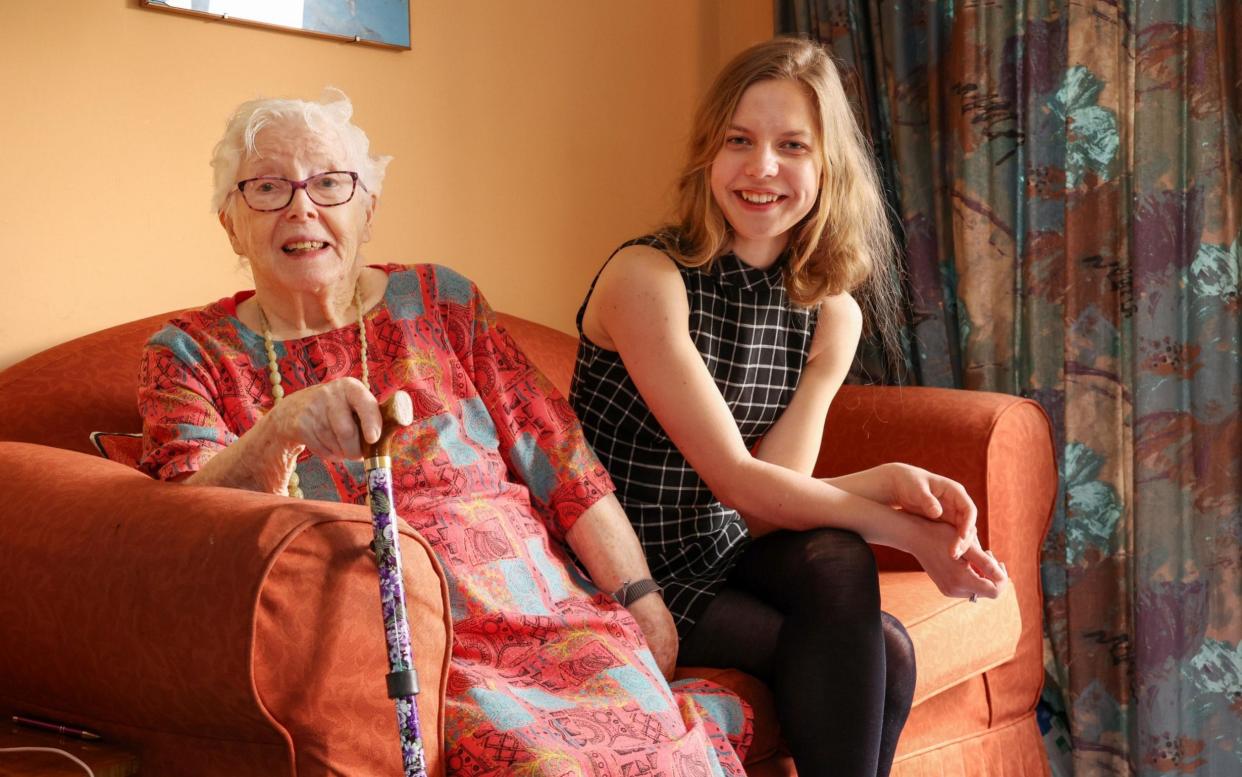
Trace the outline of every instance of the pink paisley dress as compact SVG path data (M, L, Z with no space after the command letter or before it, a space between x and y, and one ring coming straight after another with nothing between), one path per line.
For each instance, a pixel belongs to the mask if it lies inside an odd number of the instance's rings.
M506 335L474 284L445 267L389 265L385 299L364 316L371 388L381 401L400 388L412 395L418 421L395 436L393 480L399 514L430 542L449 580L454 638L445 714L447 771L461 775L744 775L740 759L751 739L752 713L734 694L700 680L671 688L662 678L634 620L581 573L567 555L564 535L583 512L614 487L586 443L569 405ZM273 405L263 339L236 319L236 305L254 292L243 292L186 315L154 334L145 349L139 398L144 425L143 470L164 480L196 470L253 425ZM353 326L275 345L283 383L288 392L345 376L361 377L359 327ZM297 468L306 498L364 503L365 477L360 461L327 461L305 453Z

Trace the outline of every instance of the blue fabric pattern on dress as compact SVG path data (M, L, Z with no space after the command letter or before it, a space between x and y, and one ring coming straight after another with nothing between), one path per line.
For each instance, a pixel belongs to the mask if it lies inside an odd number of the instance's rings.
M513 464L523 481L539 501L546 503L557 482L556 474L546 454L539 446L534 436L524 431L516 440L512 450Z
M201 365L205 362L200 348L197 342L182 330L172 325L166 325L150 338L150 344L168 348L181 361L187 364Z
M564 567L558 567L547 554L544 543L538 538L531 538L526 541L526 546L531 559L544 580L553 601L562 601L570 596L563 583L564 577L560 570Z
M439 295L453 302L463 305L470 305L474 299L475 293L474 284L463 276L447 267L436 265L435 274Z
M506 731L528 725L535 722L534 718L516 702L504 695L485 688L476 686L467 691L494 725L498 731Z
M467 436L476 443L491 450L497 449L499 444L495 425L483 402L477 397L471 397L461 401L463 423Z
M401 319L412 320L420 318L424 313L424 308L422 288L418 275L414 273L397 273L389 276L389 284L385 296L385 301L394 317Z
M456 417L450 414L446 413L434 417L430 422L435 429L441 446L449 456L455 466L463 467L474 463L478 458L478 453L461 439L461 427Z
M505 583L513 603L523 614L528 615L550 616L552 614L543 602L537 583L520 559L503 559L497 562L504 577Z
M604 674L614 680L629 694L636 699L643 710L649 713L657 713L670 709L667 700L641 673L631 666L619 666L606 670Z

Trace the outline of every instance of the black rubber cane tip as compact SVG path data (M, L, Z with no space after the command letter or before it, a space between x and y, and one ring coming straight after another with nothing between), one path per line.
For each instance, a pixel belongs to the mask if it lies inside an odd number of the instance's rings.
M414 669L391 672L386 676L388 693L390 699L412 696L419 693L417 674Z

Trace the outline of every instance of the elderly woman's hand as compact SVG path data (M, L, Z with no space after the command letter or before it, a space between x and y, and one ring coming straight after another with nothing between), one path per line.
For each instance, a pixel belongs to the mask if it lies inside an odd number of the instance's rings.
M652 593L644 596L631 604L628 609L645 636L657 666L667 679L671 680L675 669L678 650L678 637L672 616L660 595Z
M289 394L235 442L212 457L194 474L179 481L187 484L232 487L277 494L286 494L290 473L294 470L297 458L306 447L321 457L336 459L357 459L363 456L363 441L370 443L377 441L381 433L382 423L378 402L357 378L342 378Z
M357 459L363 456L363 442L373 443L379 439L382 423L378 402L360 381L350 376L303 389L289 395L278 404L268 416L272 432L288 450L301 445L320 457L331 459Z

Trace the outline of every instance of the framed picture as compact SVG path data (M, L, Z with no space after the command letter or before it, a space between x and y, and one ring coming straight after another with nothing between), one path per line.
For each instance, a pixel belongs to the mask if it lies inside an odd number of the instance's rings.
M301 32L331 39L402 49L410 49L410 0L140 0L146 8L215 19L240 24Z

